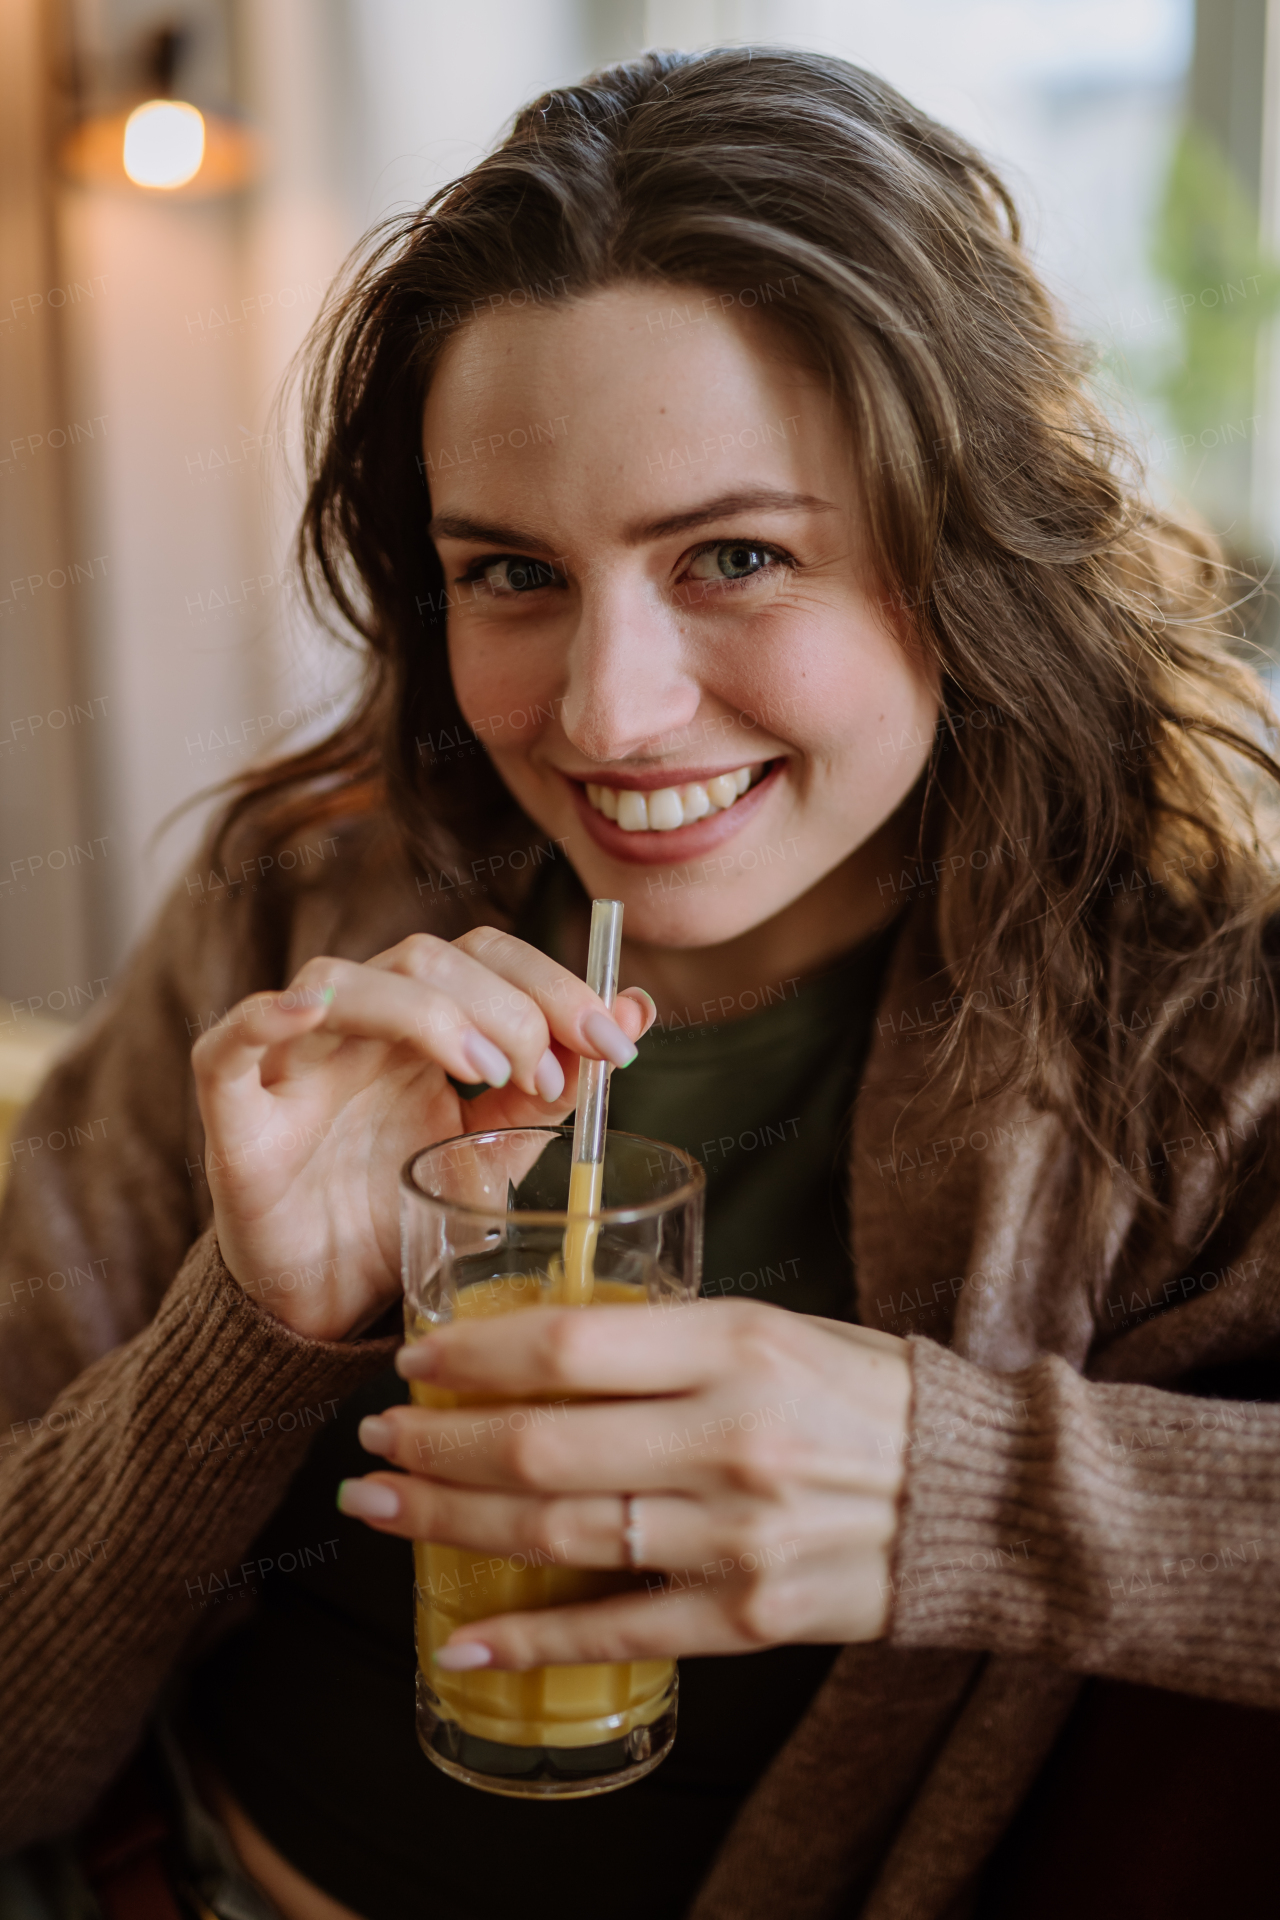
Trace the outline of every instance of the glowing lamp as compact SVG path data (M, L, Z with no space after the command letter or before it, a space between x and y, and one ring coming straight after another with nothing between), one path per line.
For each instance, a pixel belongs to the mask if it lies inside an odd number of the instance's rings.
M189 104L154 98L128 113L121 111L91 115L72 128L62 145L60 157L64 176L83 185L170 194L175 200L200 199L235 191L251 184L259 175L263 161L262 141L250 127L224 113L200 112Z
M139 186L170 190L187 184L199 172L205 153L205 121L201 113L189 103L153 98L134 109L126 119L123 142L123 167L129 179Z

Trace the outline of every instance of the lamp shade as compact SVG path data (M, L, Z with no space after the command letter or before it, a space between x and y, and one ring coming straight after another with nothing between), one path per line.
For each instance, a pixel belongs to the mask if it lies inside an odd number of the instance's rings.
M260 174L264 155L260 137L246 124L226 114L200 111L187 102L154 98L126 109L89 115L72 128L62 143L59 159L63 175L80 184L159 194L172 199L213 197L246 187Z

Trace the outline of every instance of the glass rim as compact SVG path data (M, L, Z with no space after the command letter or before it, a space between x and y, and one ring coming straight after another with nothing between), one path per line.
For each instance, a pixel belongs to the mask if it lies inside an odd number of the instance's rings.
M688 1177L676 1190L661 1199L630 1206L602 1208L587 1215L570 1215L567 1209L521 1209L514 1213L506 1208L483 1208L424 1190L415 1180L414 1169L423 1156L457 1146L495 1140L517 1134L542 1134L572 1142L573 1131L571 1127L531 1125L464 1133L419 1149L404 1163L400 1175L400 1188L414 1199L451 1210L475 1220L503 1222L515 1219L529 1226L565 1227L571 1218L587 1218L605 1224L628 1224L657 1216L704 1193L706 1185L706 1172L692 1155L671 1143L617 1129L606 1129L606 1153L609 1139L615 1138L662 1150L683 1162Z

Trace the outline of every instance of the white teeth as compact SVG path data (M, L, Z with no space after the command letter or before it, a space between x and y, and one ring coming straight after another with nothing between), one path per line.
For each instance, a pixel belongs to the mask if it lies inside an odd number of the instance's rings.
M648 796L648 823L651 830L669 831L684 825L683 806L679 792L674 787L650 792Z
M617 824L626 831L647 831L649 824L647 798L644 792L630 789L621 789L617 796Z
M587 782L586 791L590 805L627 831L671 831L732 805L763 771L763 762L700 782L645 792L629 788L616 789Z

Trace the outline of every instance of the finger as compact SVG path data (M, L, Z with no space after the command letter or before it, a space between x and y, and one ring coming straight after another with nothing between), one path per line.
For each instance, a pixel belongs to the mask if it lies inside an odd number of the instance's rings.
M193 1048L191 1060L206 1129L215 1135L255 1124L254 1106L262 1097L261 1068L265 1056L275 1048L298 1041L321 1026L333 1001L332 990L317 985L252 996L236 1005L200 1037Z
M576 1606L505 1614L461 1627L436 1654L436 1663L446 1670L484 1665L495 1669L521 1671L540 1666L670 1658L749 1651L793 1637L782 1631L770 1639L754 1628L750 1609L741 1607L738 1595L726 1592L723 1584L678 1588L655 1575L644 1590ZM487 1661L475 1658L478 1649L487 1651Z
M424 1011L424 1021L447 1031L460 1024L476 1029L466 1040L469 1060L493 1086L504 1086L510 1071L518 1088L548 1104L557 1104L574 1077L565 1061L586 1054L623 1067L635 1057L635 1042L656 1019L656 1006L642 989L627 990L611 1016L585 983L535 948L490 928L479 928L451 943L426 934L414 935L367 963L376 970L405 973L445 998Z
M616 1016L581 979L532 946L489 926L473 929L453 943L454 951L461 950L489 974L497 975L536 1003L554 1037L579 1055L602 1059L619 1068L629 1065L637 1053L633 1041ZM635 1013L643 1010L632 993L624 1010L628 1028L635 1024Z
M461 954L478 963L483 974L497 976L537 1003L556 1038L576 1056L605 1057L614 1065L627 1064L628 1049L616 1047L606 1053L590 1039L583 1022L598 1014L613 1021L629 1045L645 1035L657 1018L657 1006L645 989L629 986L618 993L611 1015L585 982L534 947L490 927L472 929L453 943L417 933L368 961L370 966L407 971L420 978L430 978L447 965L447 954ZM492 993L492 982L486 978L482 992ZM478 975L465 976L478 985Z
M502 1089L492 1089L467 1104L466 1118L469 1131L553 1124L572 1112L577 1102L577 1054L554 1039L536 1074L539 1092L535 1101L513 1083ZM626 989L615 1002L614 1015L631 1040L641 1039L657 1018L656 1005L642 988Z
M561 1389L579 1394L666 1394L694 1389L725 1371L727 1362L739 1371L755 1371L761 1359L771 1365L784 1348L787 1316L782 1310L720 1299L706 1302L605 1303L586 1313L570 1308L452 1323L401 1349L395 1363L402 1378L429 1381L451 1388L513 1398L539 1396Z
M769 1457L747 1445L735 1417L700 1419L689 1411L693 1400L673 1400L437 1409L401 1405L360 1422L361 1445L394 1465L461 1487L550 1495L617 1492L621 1489L689 1493L759 1483L760 1491L773 1491L763 1478L767 1469L775 1481L781 1473L782 1447L771 1441ZM779 1427L787 1421L785 1409L778 1408Z
M651 996L642 988L630 987L620 991L616 998L613 1011L614 1017L633 1041L642 1038L657 1020L657 1007ZM633 1009L639 1012L638 1024Z
M468 1024L492 1042L511 1063L516 1083L532 1094L539 1091L534 1074L551 1041L551 1030L537 999L520 984L494 972L469 952L463 941L448 942L431 935L415 934L369 964L374 968L403 974L442 996L451 1011L445 1015L445 1025ZM487 1075L496 1086L506 1081Z
M367 1037L413 1041L457 1078L503 1087L513 1076L527 1093L561 1092L562 1072L553 1060L547 1060L555 1078L549 1087L539 1069L548 1050L549 1033L544 1018L530 998L489 974L449 942L418 934L370 962L349 966L349 974L336 975L333 962L309 960L300 971L294 984L312 985L311 974L326 971L335 979L348 1023L362 1020Z
M629 1565L622 1533L622 1500L616 1495L546 1500L526 1496L463 1490L408 1474L378 1473L342 1482L337 1501L341 1512L367 1522L376 1532L508 1556L519 1553L543 1555L535 1564L559 1563L592 1568L620 1568Z
M500 1089L493 1088L464 1103L463 1121L468 1132L508 1128L541 1127L560 1124L573 1110L577 1102L578 1060L569 1050L553 1044L540 1064L537 1077L541 1091L536 1097L528 1095L513 1082ZM554 1063L555 1073L546 1063Z
M712 1504L680 1495L624 1496L617 1494L549 1499L457 1488L416 1474L375 1473L340 1484L338 1509L382 1533L508 1557L517 1554L537 1556L532 1564L562 1564L591 1569L699 1572L722 1579L741 1573L773 1573L797 1560L803 1545L807 1559L855 1550L870 1552L886 1547L895 1529L895 1515L881 1498L808 1501L803 1516L744 1497L720 1498ZM629 1543L626 1531L630 1514L634 1532Z
M545 1021L529 1004L523 1032L517 1036L515 1024L494 1008L482 1008L473 1021L470 1007L462 1006L446 984L433 984L394 967L317 958L307 962L294 979L295 992L324 983L333 988L333 997L316 1037L328 1035L410 1046L460 1081L504 1086L516 1070L527 1093L537 1096L546 1038ZM553 1091L562 1092L563 1072L555 1062ZM313 1064L304 1045L295 1057L304 1067ZM444 951L449 952L447 943L435 942ZM466 981L453 981L466 989Z
M321 985L309 985L250 996L230 1009L197 1040L192 1050L192 1066L197 1078L217 1077L225 1083L249 1074L270 1047L292 1039L320 1024L335 994Z

